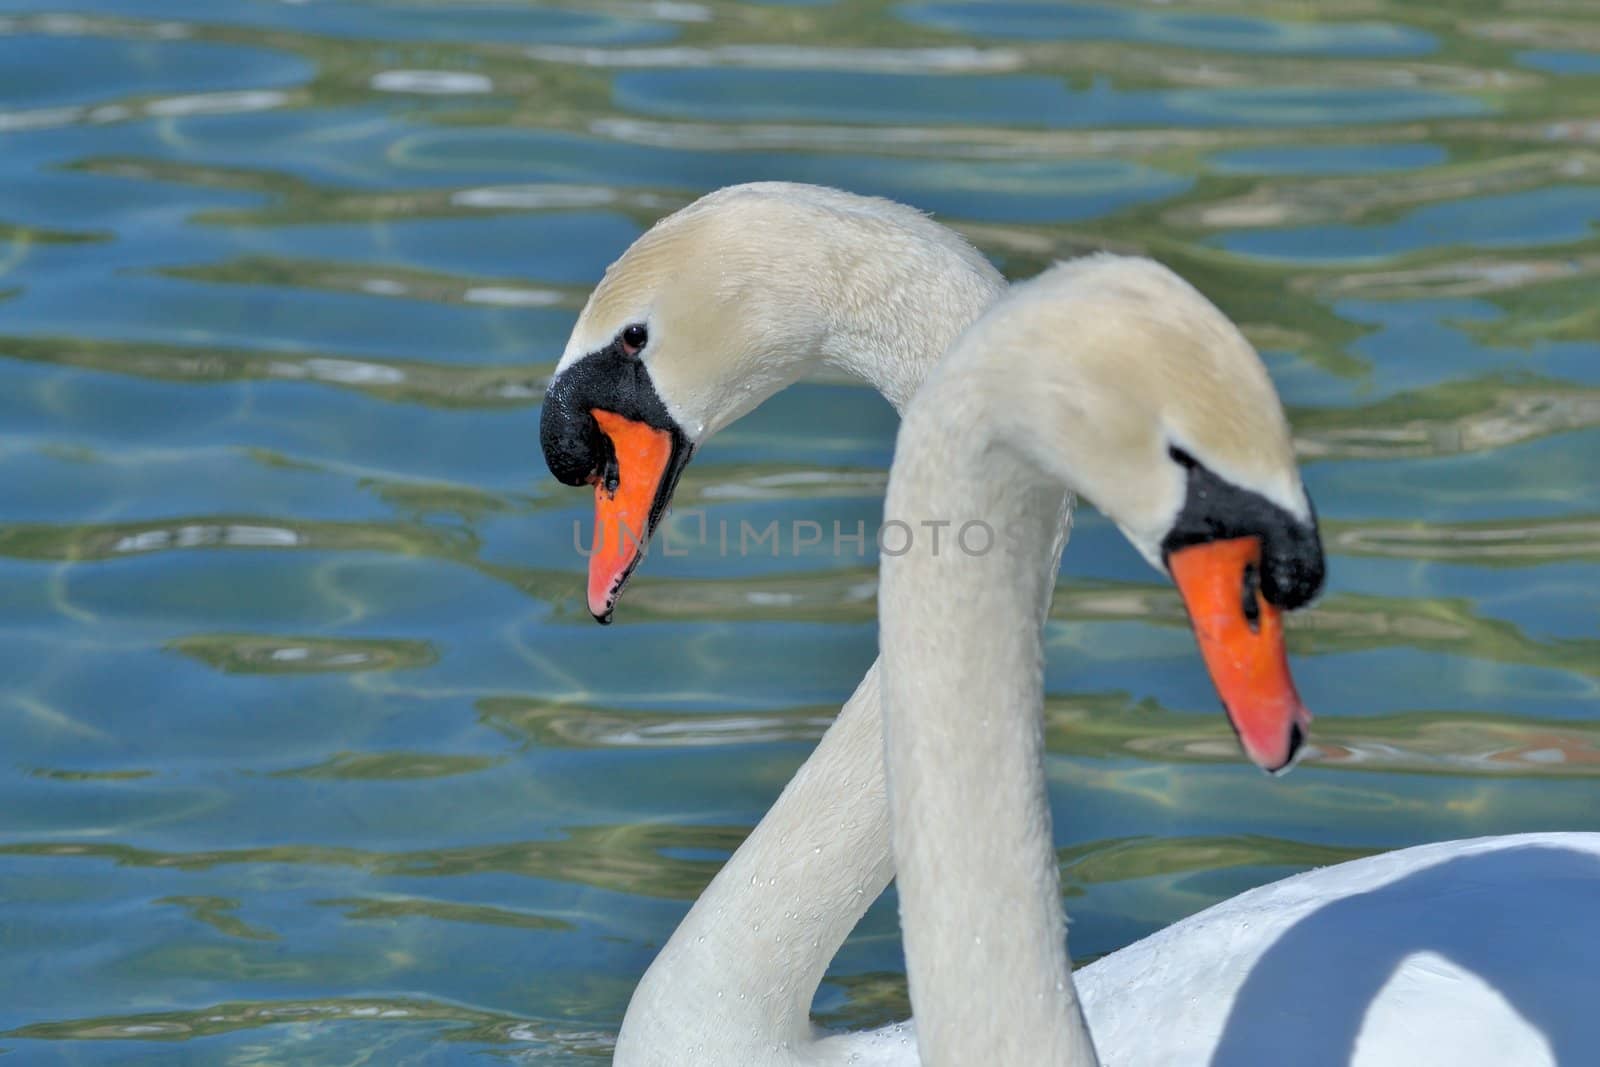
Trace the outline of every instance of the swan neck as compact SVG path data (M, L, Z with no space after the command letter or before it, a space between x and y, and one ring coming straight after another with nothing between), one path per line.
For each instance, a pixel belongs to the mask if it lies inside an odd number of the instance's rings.
M910 989L923 1067L979 1063L1093 1065L1096 1057L1072 985L1043 761L1041 628L1053 585L1052 548L1059 549L1068 504L1066 490L1002 444L974 448L973 434L1005 423L1005 413L984 411L983 393L946 378L928 385L934 402L920 398L902 428L886 506L886 523L901 522L917 534L904 554L884 556L880 594L880 628L885 690L885 754L894 850ZM924 535L940 522L953 533L974 522L983 522L997 534L989 551L978 552Z
M879 668L874 664L812 753L759 824L703 892L636 988L619 1035L614 1063L622 1067L665 1063L792 1064L813 1042L810 1005L827 966L856 923L889 882L892 874L887 805L882 774Z
M875 244L866 249L844 245L834 250L833 270L826 273L833 291L820 294L817 303L829 320L818 353L823 366L870 383L901 414L930 371L955 341L1005 290L1005 281L997 270L961 239L941 228L928 235L900 235L896 244Z

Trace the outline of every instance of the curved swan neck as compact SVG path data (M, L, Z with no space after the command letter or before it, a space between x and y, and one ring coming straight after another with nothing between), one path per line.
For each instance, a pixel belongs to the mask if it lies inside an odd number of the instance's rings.
M834 249L827 284L832 291L817 293L817 303L829 320L817 353L822 363L872 384L901 414L930 370L963 330L981 315L1005 289L1005 282L996 270L951 232L928 222L931 233L913 230L869 237L864 248L859 233Z
M696 902L637 987L619 1036L614 1062L621 1067L694 1063L747 1065L794 1064L812 1044L811 1001L829 962L862 915L888 884L892 875L887 803L884 796L878 668L875 664L781 796Z
M606 273L579 318L556 373L612 343L629 322L648 325L649 342L640 355L652 384L674 420L699 444L786 386L827 368L873 383L899 411L955 337L990 305L1006 286L1000 273L965 239L906 205L813 186L783 183L756 183L717 191L655 224Z
M1060 539L1067 493L1005 446L974 447L972 436L1006 424L1011 415L964 376L941 374L913 407L902 428L886 508L886 522L902 521L915 533L909 551L883 560L880 605L888 792L910 989L924 1067L980 1063L1093 1065L1096 1056L1072 986L1043 762L1041 627L1053 585L1050 549ZM989 550L969 552L948 535L936 549L929 524L945 523L949 533L980 519L996 536ZM976 527L967 544L982 547Z
M753 352L761 362L801 361L791 381L817 370L816 362L871 383L900 412L953 341L1006 289L1003 276L963 237L907 205L821 187L788 183L758 183L716 192L699 203L725 221L715 232L723 276L721 294L758 307L747 323L757 338Z
M746 360L727 371L737 393L741 377L748 389L734 405L712 418L712 429L731 422L768 396L825 368L870 383L901 413L930 370L963 330L979 317L1005 289L1004 278L961 237L904 206L862 201L871 211L798 211L773 238L783 242L783 254L743 265L746 276L732 287L750 322Z

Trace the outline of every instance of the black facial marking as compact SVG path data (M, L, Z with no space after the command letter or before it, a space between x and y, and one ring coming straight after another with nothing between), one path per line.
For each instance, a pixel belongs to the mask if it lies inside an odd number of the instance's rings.
M692 446L657 394L644 363L628 355L625 338L620 336L604 348L583 357L553 378L548 386L541 414L540 434L542 450L549 470L563 484L578 486L604 479L614 487L617 469L610 441L594 421L592 410L601 409L673 434L674 455L670 481L675 477Z
M1175 446L1169 449L1169 456L1187 471L1187 494L1182 510L1161 545L1164 555L1192 545L1253 535L1262 541L1262 562L1259 576L1260 592L1267 602L1287 611L1307 604L1321 590L1325 575L1325 563L1313 507L1309 522L1303 521L1261 496L1224 480L1187 452Z

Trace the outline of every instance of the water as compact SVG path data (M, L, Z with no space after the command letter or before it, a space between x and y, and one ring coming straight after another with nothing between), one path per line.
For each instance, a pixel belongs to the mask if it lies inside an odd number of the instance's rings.
M1145 250L1173 264L1249 328L1287 399L1332 555L1331 592L1291 633L1301 691L1318 714L1312 758L1281 782L1244 767L1210 693L1175 597L1098 516L1081 516L1050 625L1049 769L1077 953L1099 955L1229 894L1313 865L1431 839L1548 828L1597 828L1600 510L1600 123L1600 11L1576 0L1474 6L1392 1L1318 4L1328 22L1291 22L1284 7L978 3L405 3L178 0L0 0L0 745L0 1046L10 1064L408 1064L603 1060L635 980L682 911L775 795L873 655L872 560L829 552L649 560L609 630L588 621L570 527L588 503L546 478L537 447L537 397L589 285L648 222L713 186L755 178L811 180L908 200L958 225L1014 277L1091 247ZM867 390L823 381L786 392L704 448L678 498L716 523L824 516L873 521L892 444L893 413ZM816 1007L836 1023L881 1023L905 1010L893 907L880 902L837 961Z

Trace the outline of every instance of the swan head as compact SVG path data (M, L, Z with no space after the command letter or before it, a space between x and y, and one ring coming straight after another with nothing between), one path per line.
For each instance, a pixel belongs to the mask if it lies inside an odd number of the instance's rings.
M1175 580L1207 667L1247 755L1270 772L1289 767L1303 740L1310 716L1297 695L1286 661L1281 614L1307 605L1323 588L1325 565L1314 509L1299 476L1287 419L1263 363L1235 325L1187 282L1154 261L1130 257L1095 256L1058 266L1018 286L971 330L959 350L1030 354L1014 389L997 382L1017 416L1009 433L1016 446L1111 518L1148 562Z
M606 622L666 509L680 475L699 444L823 361L851 369L852 360L892 347L904 365L922 365L904 352L942 352L957 331L981 311L1004 284L997 273L966 241L907 206L815 186L760 182L718 190L656 223L609 267L581 313L547 390L541 417L541 443L548 468L562 483L596 487L596 542L589 560L588 607L598 621ZM916 312L931 305L944 309L940 323L929 324Z

